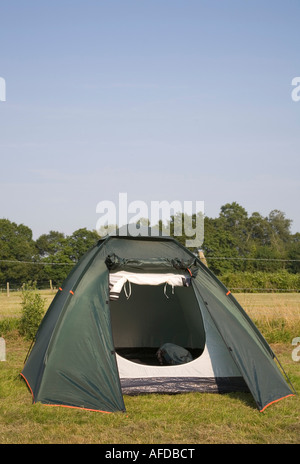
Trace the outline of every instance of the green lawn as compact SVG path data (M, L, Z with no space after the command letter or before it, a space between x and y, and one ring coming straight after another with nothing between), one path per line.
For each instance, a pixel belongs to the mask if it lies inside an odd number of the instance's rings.
M25 383L19 376L30 343L24 341L15 330L5 335L7 350L7 362L0 362L0 444L99 444L237 444L298 444L300 440L300 403L299 396L287 398L270 406L262 414L258 411L250 394L240 393L219 395L211 394L149 395L125 398L127 413L106 414L66 408L32 404L31 395ZM300 392L300 362L295 362L292 358L293 347L290 341L271 345L292 381L296 390ZM0 294L0 318L18 317L20 313L17 296L11 294L9 302L6 296ZM291 324L295 329L291 336L299 336L297 323L299 298L294 301L286 302L291 295L286 295L284 306L288 311L284 314L287 320L294 320ZM284 316L282 312L278 315L275 310L278 310L279 300L270 295L269 300L265 298L264 314L274 304L275 319ZM258 297L254 293L252 302L250 296L238 296L245 299L250 312L257 305ZM49 303L55 294L43 294ZM265 317L262 311L258 316Z

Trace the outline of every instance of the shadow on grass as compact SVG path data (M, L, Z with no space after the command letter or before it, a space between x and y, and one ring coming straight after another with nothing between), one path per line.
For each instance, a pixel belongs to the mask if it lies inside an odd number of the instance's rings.
M258 410L258 408L254 399L251 393L249 392L233 392L229 393L226 393L226 396L233 400L237 400L242 403L246 406L251 408L255 410Z

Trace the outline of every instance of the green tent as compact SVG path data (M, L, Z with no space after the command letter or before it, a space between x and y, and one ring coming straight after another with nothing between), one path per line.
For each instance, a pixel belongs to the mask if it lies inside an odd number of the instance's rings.
M275 355L259 331L232 295L207 267L187 249L170 237L154 237L108 236L97 243L76 265L56 295L45 316L37 333L34 345L21 373L31 391L34 402L108 412L125 411L123 396L155 392L173 393L188 392L215 392L250 391L260 411L264 410L268 405L294 393L277 366Z

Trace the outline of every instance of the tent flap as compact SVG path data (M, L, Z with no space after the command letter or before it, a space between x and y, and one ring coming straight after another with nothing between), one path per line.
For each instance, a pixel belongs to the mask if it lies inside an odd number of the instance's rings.
M136 273L124 271L118 271L109 274L110 299L114 300L118 299L121 291L124 286L127 282L130 284L155 286L164 284L168 284L173 288L177 286L190 286L191 282L191 277L189 273L176 273L178 274L170 273Z
M292 391L275 363L270 351L266 349L265 342L252 327L247 316L242 309L237 306L232 299L228 297L221 286L216 286L216 284L210 280L208 274L199 274L195 282L199 297L203 299L210 314L229 351L251 392L256 402L258 408L261 410L274 401L292 394Z
M160 258L156 257L152 258L122 258L113 253L106 256L105 262L109 270L112 271L119 269L120 271L121 269L133 272L157 272L159 269L159 272L168 272L176 270L188 270L196 272L198 267L195 264L196 260L195 257L185 260L177 258L169 259L171 258Z
M111 412L119 410L125 410L120 384L111 331L108 298L108 270L104 263L96 262L87 269L73 294L69 294L68 304L53 332L50 344L43 359L39 358L37 351L33 350L23 371L25 379L30 368L32 360L39 363L43 372L39 377L39 381L35 388L34 399L43 403L54 404Z

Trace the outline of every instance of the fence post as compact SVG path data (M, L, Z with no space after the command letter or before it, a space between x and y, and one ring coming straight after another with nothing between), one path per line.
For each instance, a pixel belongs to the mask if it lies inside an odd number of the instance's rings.
M10 282L7 282L7 296L8 298L10 294L9 283Z
M199 250L198 253L199 258L203 264L207 267L208 267L208 265L206 259L202 250Z
M6 361L6 344L4 338L0 337L0 361Z

